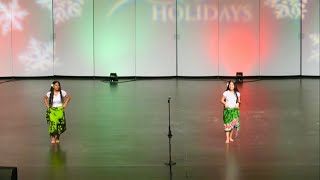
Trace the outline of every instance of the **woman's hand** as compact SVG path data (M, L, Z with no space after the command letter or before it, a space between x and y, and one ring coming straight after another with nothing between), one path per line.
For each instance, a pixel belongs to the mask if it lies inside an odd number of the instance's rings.
M235 107L235 108L239 109L239 103L237 103Z
M63 108L66 108L68 103L69 103L69 102L71 98L69 95L66 95L65 99L66 97L64 104L63 103Z
M44 96L44 103L47 109L49 109L49 105L48 98L47 96Z

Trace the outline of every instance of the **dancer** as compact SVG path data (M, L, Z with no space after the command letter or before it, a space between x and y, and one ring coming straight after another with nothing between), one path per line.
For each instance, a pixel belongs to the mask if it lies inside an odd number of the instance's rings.
M60 143L60 136L66 129L65 109L70 101L70 97L65 91L61 89L61 86L59 81L54 81L51 85L50 91L44 96L44 102L47 109L46 116L49 127L48 132L51 138L51 142L52 144L56 143Z
M236 128L238 131L240 128L240 118L239 120L240 114L239 108L240 106L240 93L237 88L236 83L233 81L228 81L227 88L223 95L221 99L221 102L224 106L223 116L224 126L224 130L226 134L226 139L225 143L228 143L234 141L232 137L233 133L233 129Z

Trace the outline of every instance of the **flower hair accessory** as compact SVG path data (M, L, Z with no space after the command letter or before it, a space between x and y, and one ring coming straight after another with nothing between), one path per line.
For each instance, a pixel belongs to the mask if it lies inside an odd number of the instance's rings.
M51 88L52 87L55 85L51 84Z

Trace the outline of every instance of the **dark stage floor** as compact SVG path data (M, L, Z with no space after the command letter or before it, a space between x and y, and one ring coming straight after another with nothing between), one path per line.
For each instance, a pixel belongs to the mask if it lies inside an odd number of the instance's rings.
M172 96L172 156L177 165L172 168L172 179L216 180L319 180L319 79L265 80L245 83L239 87L242 99L241 116L241 130L238 138L229 145L225 145L220 99L226 87L226 82L214 80L186 80L166 79L164 80L143 80L121 83L115 86L96 80L61 80L63 89L71 95L72 99L66 111L68 130L63 134L60 146L52 146L48 135L43 102L43 96L50 89L51 80L19 80L0 84L0 123L0 166L18 166L19 180L48 180L52 179L67 180L94 180L99 179L122 180L132 179L145 180L157 179L162 180L170 179L169 168L164 165L168 158L168 102L168 96Z

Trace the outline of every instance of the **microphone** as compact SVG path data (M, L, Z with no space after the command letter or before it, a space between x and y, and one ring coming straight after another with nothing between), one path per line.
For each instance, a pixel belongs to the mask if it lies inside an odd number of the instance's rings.
M171 98L171 96L169 96L168 100L168 104L170 102Z

